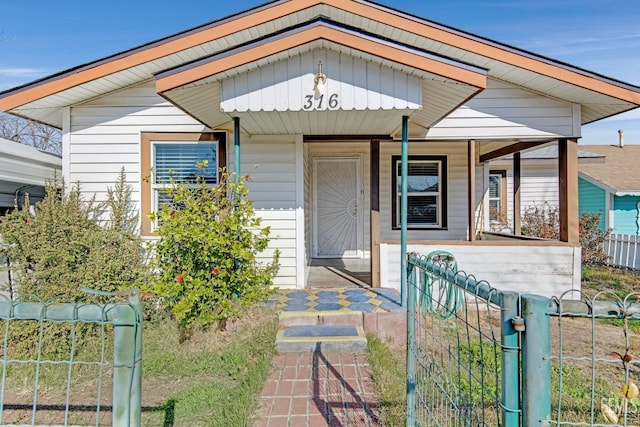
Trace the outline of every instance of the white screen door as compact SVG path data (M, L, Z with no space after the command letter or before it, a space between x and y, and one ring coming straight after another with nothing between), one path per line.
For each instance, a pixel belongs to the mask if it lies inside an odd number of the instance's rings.
M362 207L362 199L360 177L360 158L317 157L313 159L313 202L314 209L313 216L314 257L325 258L347 258L362 257L363 252Z

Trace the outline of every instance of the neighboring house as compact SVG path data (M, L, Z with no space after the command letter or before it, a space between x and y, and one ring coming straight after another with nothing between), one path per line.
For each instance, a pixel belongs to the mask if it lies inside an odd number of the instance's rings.
M515 198L519 196L521 216L530 209L546 209L545 205L552 210L559 208L559 184L558 147L556 143L522 152L520 156L520 190L519 195L514 194L514 157L511 155L491 161L489 165L489 211L486 220L492 230L508 230L513 231ZM583 145L578 151L578 165L579 169L586 163L604 161L603 155L587 151Z
M589 212L599 214L601 218L600 229L611 229L614 234L640 235L640 145L620 145L584 145L583 149L602 156L600 161L584 163L579 165L579 213Z
M30 204L34 204L42 200L45 193L46 181L53 178L56 171L61 176L61 157L29 146L5 139L0 138L0 214L4 214L15 206L22 207L24 200L24 196L28 192Z
M103 200L123 165L140 211L142 235L153 237L154 225L146 216L166 202L163 186L170 168L179 179L192 173L196 160L209 159L211 183L217 179L216 165L251 176L250 198L272 232L271 248L282 250L277 286L303 288L311 260L348 257L370 259L373 286L397 287L400 280L400 183L401 146L408 146L409 202L409 249L425 254L436 248L453 252L462 268L500 288L552 294L580 286L580 262L577 222L577 143L582 125L639 107L640 88L365 0L294 0L272 2L130 50L0 93L1 110L60 128L63 134L63 174L68 182L81 181L83 190ZM489 161L552 141L559 141L561 242L533 241L484 233L482 217L488 211Z

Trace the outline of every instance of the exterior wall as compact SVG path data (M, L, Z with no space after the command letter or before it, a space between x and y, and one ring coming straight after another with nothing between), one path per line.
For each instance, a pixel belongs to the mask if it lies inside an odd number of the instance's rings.
M240 150L241 154L240 175L250 175L251 180L247 185L249 192L249 198L253 203L256 212L263 220L262 226L271 226L271 239L269 249L260 255L260 259L269 262L276 248L280 251L280 268L274 284L281 287L296 287L299 268L303 268L303 260L297 261L298 244L305 244L299 241L296 226L298 222L297 211L301 204L297 199L297 182L302 180L297 180L296 155L296 137L292 135L282 136L263 136L249 137L241 134ZM229 169L233 169L234 161L233 144L228 142L229 159L228 163Z
M613 233L618 234L622 234L637 235L639 230L638 223L638 209L637 205L640 200L640 198L635 196L614 196L613 210L614 218L614 223Z
M81 105L71 107L68 126L63 129L66 155L67 159L63 164L63 174L67 183L80 182L82 191L87 194L95 194L97 202L106 200L107 188L114 185L122 167L127 175L127 180L133 187L132 199L136 204L140 204L140 193L142 176L140 162L140 133L144 131L149 132L202 132L205 127L156 94L154 82L149 82L113 93Z
M592 183L580 177L578 178L579 196L579 214L581 217L584 213L589 212L595 213L600 215L600 222L599 227L602 231L605 229L607 209L606 208L606 191Z
M447 228L441 229L408 230L409 239L424 240L464 240L468 238L467 232L468 228L467 146L466 142L409 142L409 155L446 155L448 160L447 181ZM380 142L380 237L382 241L400 240L400 230L392 230L392 156L400 155L401 147L399 142ZM476 193L481 197L481 192ZM482 184L476 187L482 188Z
M580 108L570 103L557 100L534 93L514 85L488 78L486 89L430 129L427 135L429 139L482 139L525 138L549 136L580 137Z
M486 280L493 288L518 292L525 294L537 294L549 297L558 296L567 291L580 290L581 272L581 248L554 244L547 245L536 242L535 246L528 245L508 244L453 244L448 241L431 244L409 244L406 251L426 255L435 250L444 250L453 254L458 264L458 269L474 275L477 280ZM399 289L400 283L400 244L381 244L381 286ZM578 294L568 294L566 298L579 298Z

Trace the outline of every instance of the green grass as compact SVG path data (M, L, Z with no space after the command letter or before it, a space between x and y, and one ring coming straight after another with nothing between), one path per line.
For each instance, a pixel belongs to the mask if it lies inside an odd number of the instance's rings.
M272 366L271 362L275 352L275 336L277 329L277 317L274 312L262 309L253 311L241 326L228 333L201 332L192 337L189 343L178 342L178 332L174 325L160 324L145 328L144 339L143 382L176 384L174 390L165 397L159 407L163 410L143 413L143 425L188 426L244 426L253 424L252 417L257 408L260 393ZM143 398L151 392L143 388Z
M368 345L367 354L372 370L374 382L379 395L380 404L379 408L382 412L385 425L390 426L401 426L405 425L406 395L406 358L404 357L405 351L391 348L380 340L377 336L368 333L367 338Z

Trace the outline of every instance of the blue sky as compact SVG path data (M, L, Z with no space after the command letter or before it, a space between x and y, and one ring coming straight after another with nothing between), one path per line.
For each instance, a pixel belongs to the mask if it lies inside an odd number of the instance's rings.
M260 0L185 0L175 1L125 0L96 1L82 0L0 0L0 91L149 42L264 3ZM444 0L383 0L383 4L447 25L578 66L640 87L640 0ZM636 110L583 127L581 143L604 144L617 143L617 129L625 129L625 142L640 144L640 111Z

